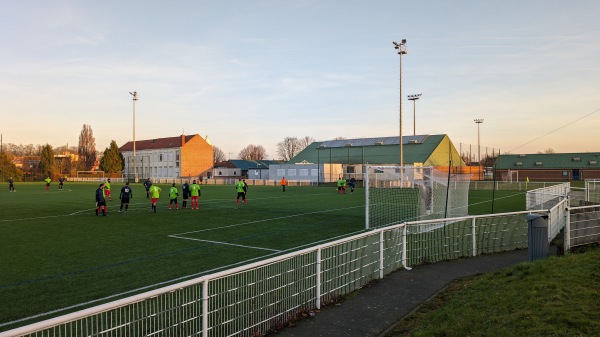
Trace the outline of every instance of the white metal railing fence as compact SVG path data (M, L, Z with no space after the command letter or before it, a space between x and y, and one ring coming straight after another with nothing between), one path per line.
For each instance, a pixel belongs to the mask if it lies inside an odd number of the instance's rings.
M209 336L257 335L288 322L299 313L319 308L321 304L356 290L370 282L402 267L527 247L527 223L525 215L533 212L547 214L545 210L462 217L404 223L367 232L266 260L220 272L41 322L2 333L0 337L13 336Z
M567 221L568 208L570 203L570 199L564 198L555 205L548 210L548 242L551 242L560 232L565 226Z
M560 184L560 182L542 182L534 181L536 182L518 181L513 182L497 181L475 181L470 181L470 189L487 190L491 190L495 187L496 190L513 190L524 191L533 189L542 188L555 185Z
M526 210L535 209L546 209L550 208L556 204L563 199L567 198L570 191L570 182L559 184L536 189L527 191L526 196Z
M600 205L589 205L591 206L569 207L567 211L564 240L564 245L565 251L578 246L590 244L596 242L600 242Z

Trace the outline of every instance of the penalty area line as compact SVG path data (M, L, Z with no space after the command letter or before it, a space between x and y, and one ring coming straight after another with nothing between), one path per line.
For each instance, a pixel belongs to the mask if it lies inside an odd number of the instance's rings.
M281 252L281 250L272 249L254 246L243 245L224 242L214 241L210 240L198 239L186 237L175 235L168 235L168 237L179 239L191 240L196 241L211 243L222 245L226 245L239 247L246 248L262 250L277 252Z

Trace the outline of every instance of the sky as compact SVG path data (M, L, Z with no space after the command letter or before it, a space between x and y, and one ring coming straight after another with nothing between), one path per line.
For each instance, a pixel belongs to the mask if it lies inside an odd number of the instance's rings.
M411 1L397 0L367 1L350 0L166 1L64 1L0 0L0 130L4 143L65 145L76 146L84 123L92 127L98 150L103 151L113 139L120 146L133 139L133 101L129 92L137 91L139 98L135 106L136 140L195 134L206 136L232 160L249 144L263 145L269 159L278 159L277 144L287 137L309 136L321 142L338 137L353 138L395 136L399 135L400 57L391 42L406 39L407 54L402 56L402 134L448 134L457 147L478 146L485 147L506 153L536 153L550 148L559 153L600 151L600 5L596 0ZM414 106L406 95L422 93ZM485 119L478 127L473 119Z

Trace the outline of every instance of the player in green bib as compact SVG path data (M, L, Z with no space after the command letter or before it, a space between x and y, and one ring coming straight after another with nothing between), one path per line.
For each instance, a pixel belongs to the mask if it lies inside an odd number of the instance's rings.
M239 201L240 197L243 199L243 203L246 204L247 204L246 197L246 185L242 178L239 178L239 180L236 184L235 187L237 192L236 205L239 205Z
M151 209L150 211L154 211L155 214L156 212L156 205L158 200L160 196L161 188L156 185L152 185L149 190L149 193L151 197L152 204Z
M108 178L104 185L105 185L104 190L105 194L109 201L112 201L111 194L111 180L112 179Z
M172 208L172 204L174 203L177 211L178 209L178 204L177 197L179 196L178 191L178 190L175 183L173 183L172 186L169 191L169 199L170 197L169 206L169 210L173 209Z
M201 186L197 184L196 180L193 180L193 182L189 187L191 199L191 207L192 211L194 208L194 206L197 211L199 208L199 197L201 194L200 187Z

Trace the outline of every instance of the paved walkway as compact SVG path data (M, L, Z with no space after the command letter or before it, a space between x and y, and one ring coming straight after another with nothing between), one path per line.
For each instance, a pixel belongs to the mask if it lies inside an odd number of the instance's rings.
M296 326L284 329L274 335L280 337L305 337L336 336L369 337L382 335L403 317L410 313L423 303L434 296L452 281L459 278L499 270L528 260L527 250L520 250L500 254L462 259L419 266L415 266L412 270L402 270L388 275L383 279L375 282L343 300L337 305L325 308L319 313L312 317L299 321Z

